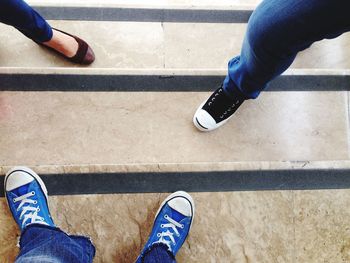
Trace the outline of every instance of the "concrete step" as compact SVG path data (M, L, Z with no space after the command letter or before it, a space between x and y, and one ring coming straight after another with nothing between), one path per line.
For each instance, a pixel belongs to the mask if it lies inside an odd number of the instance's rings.
M350 217L349 209L343 209L349 206L349 190L324 190L320 191L271 191L249 192L211 193L192 193L196 204L196 216L190 236L177 256L178 262L284 262L288 263L299 262L317 263L321 262L347 262L349 258L348 241L349 237L348 224ZM134 261L146 240L150 231L154 216L161 202L167 194L123 194L121 195L98 195L56 196L49 197L53 218L62 229L72 234L86 234L91 236L97 248L96 262L121 262L130 263ZM4 198L0 198L0 207L2 212L0 216L0 254L1 262L6 263L13 262L18 250L15 248L18 231L7 209Z

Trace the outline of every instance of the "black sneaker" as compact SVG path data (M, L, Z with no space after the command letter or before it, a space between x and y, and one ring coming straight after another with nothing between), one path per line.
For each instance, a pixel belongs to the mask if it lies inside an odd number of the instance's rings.
M193 121L195 126L201 131L211 131L221 126L227 122L237 110L239 107L245 100L242 96L236 95L231 99L224 91L222 86L211 95L207 101L203 102L197 110L194 116Z

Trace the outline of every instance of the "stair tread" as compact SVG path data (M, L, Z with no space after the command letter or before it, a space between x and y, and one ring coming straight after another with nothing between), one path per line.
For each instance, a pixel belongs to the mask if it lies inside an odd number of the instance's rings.
M211 133L200 133L193 126L192 117L196 107L211 93L193 92L112 92L2 92L1 97L0 160L3 165L25 164L30 165L49 164L66 165L99 164L185 163L200 162L269 161L282 161L343 160L348 159L347 92L278 92L264 93L257 101L247 101L224 127Z
M72 67L83 72L92 68L107 69L192 69L215 69L226 70L228 60L239 54L246 26L245 24L167 23L118 22L98 21L52 21L52 25L63 30L66 30L83 38L92 46L96 54L97 60L89 67L80 67L67 62L59 56L55 55L26 38L14 29L5 25L0 25L0 36L3 40L0 44L0 69L10 67L15 69L24 68L33 68L33 72L41 72L37 69ZM350 45L350 34L346 34L334 40L327 40L316 43L309 49L300 54L291 68L296 69L350 69L350 63L346 54ZM21 54L26 54L25 60Z

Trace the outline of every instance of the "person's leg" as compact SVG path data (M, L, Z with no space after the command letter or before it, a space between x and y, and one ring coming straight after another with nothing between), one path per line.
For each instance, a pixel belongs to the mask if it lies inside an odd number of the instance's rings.
M26 3L22 0L2 0L0 4L0 22L10 25L15 27L28 37L38 42L46 42L51 40L53 33L52 29L45 19Z
M39 14L25 2L21 0L0 0L0 22L10 25L15 27L28 37L38 42L46 42L52 39L52 29L42 16Z
M220 88L206 101L198 109L194 118L194 123L201 131L209 131L217 128L225 123L245 100L255 98L265 89L269 82L282 73L292 64L298 52L308 48L313 42L328 38L333 38L345 32L350 30L350 21L347 10L350 6L350 2L346 0L264 0L253 13L249 21L247 30L240 56L233 58L228 64L228 74L223 83L222 90L226 92L219 92Z
M56 227L51 217L48 205L48 199L46 187L43 182L37 174L28 168L24 167L16 167L7 173L5 180L5 192L7 201L11 212L22 233L20 241L20 252L15 263L44 262L51 263L85 263L92 262L95 252L95 248L88 238L80 236L72 236L66 234Z
M25 2L22 0L2 0L0 3L0 22L13 26L23 33L25 35L36 42L51 48L72 61L81 64L91 64L94 60L94 55L92 49L85 43L83 48L76 38L55 29L51 28L44 18ZM79 59L74 59L77 54L79 53Z
M302 51L309 47L315 42L327 38L334 38L345 32L350 30L350 21L348 11L350 7L350 2L346 0L264 0L253 13L249 21L247 31L240 56L233 59L229 62L229 68L228 75L224 82L224 89L230 94L237 89L247 98L256 98L271 80L285 71L293 62L298 52Z
M194 211L195 209L192 197L187 193L180 191L169 195L162 204L156 216L152 230L148 240L136 262L139 263L176 263L175 257L177 253L182 246L188 235L192 225L194 216Z
M87 237L79 236L72 236L68 235L57 228L42 225L30 224L24 231L21 236L20 245L21 250L15 262L16 263L46 262L69 263L87 263L92 262L95 253L95 249L91 242Z

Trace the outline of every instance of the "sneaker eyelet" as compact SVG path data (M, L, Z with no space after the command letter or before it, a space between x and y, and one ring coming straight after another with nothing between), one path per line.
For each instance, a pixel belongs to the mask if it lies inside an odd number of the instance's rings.
M38 202L36 200L32 203L36 205Z
M168 215L166 213L164 216L165 219L168 219Z
M35 191L32 191L31 194L33 197L35 195Z
M164 224L161 224L161 228L164 228Z
M181 227L181 229L184 229L184 224L182 224Z
M37 211L38 212L40 212L40 208L38 206Z
M16 198L13 198L13 202L16 203L17 202Z
M162 235L159 233L157 233L157 237L160 237Z

